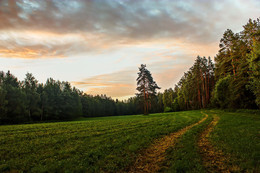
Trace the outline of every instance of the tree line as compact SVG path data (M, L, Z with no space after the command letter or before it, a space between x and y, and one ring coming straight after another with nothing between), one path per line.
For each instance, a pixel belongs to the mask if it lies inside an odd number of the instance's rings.
M247 24L243 26L243 31L236 33L229 29L225 31L219 45L219 50L215 58L215 64L210 57L209 58L198 56L193 65L182 77L175 87L167 89L163 92L156 93L156 90L160 88L153 79L149 70L142 64L139 68L137 80L137 95L124 101L115 100L105 95L99 95L95 96L89 95L70 85L70 83L49 78L45 84L39 83L31 73L27 73L24 80L20 81L9 72L0 72L0 123L18 123L31 121L64 120L74 119L82 116L89 117L104 116L127 115L133 114L177 111L207 108L238 109L256 109L260 107L260 18L254 20L249 20Z
M216 64L215 76L217 81L216 86L213 92L214 96L213 103L217 106L221 108L255 108L256 103L260 107L260 20L259 18L256 20L250 20L247 24L243 26L243 31L239 33L233 33L233 31L229 29L225 31L223 37L220 41L220 49L218 53L215 58Z
M169 111L175 111L207 108L236 109L255 109L260 108L260 19L258 18L255 20L249 20L247 24L243 26L243 31L236 33L229 29L225 31L220 41L219 48L220 48L215 58L215 63L214 64L210 57L202 57L198 56L193 65L188 72L185 72L183 76L174 88L167 89L162 93L158 93L158 101L157 106L160 107L160 111L168 112Z
M7 124L35 121L58 120L68 120L83 116L87 117L106 116L132 114L136 113L132 107L134 105L124 103L124 102L116 100L116 101L105 95L100 95L94 96L86 94L76 88L71 86L69 82L60 81L49 78L45 84L39 83L31 73L27 73L24 80L20 81L8 71L9 72L0 72L0 124Z

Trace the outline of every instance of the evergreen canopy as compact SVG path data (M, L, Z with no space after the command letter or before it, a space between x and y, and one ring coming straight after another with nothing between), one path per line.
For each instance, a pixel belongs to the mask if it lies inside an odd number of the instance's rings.
M138 97L143 98L144 108L144 114L148 114L148 110L151 109L151 104L152 100L156 95L156 89L160 89L160 88L153 79L153 78L149 70L146 69L146 65L142 64L141 63L141 67L139 67L139 69L137 81L137 87L136 89L140 92L136 94Z

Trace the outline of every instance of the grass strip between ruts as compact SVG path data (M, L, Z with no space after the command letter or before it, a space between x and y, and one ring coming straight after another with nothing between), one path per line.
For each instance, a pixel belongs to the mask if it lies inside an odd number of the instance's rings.
M162 172L176 173L183 172L198 172L202 173L206 171L203 165L201 157L199 153L199 149L197 145L197 141L200 134L213 119L212 115L209 115L207 119L202 123L194 127L184 134L176 144L175 146L167 150L167 160L163 163L161 171Z

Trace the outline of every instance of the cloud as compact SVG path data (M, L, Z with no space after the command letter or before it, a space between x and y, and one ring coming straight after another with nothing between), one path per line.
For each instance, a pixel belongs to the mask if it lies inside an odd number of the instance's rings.
M201 0L189 0L185 1L179 0L144 0L140 1L134 0L61 0L50 0L46 1L38 0L2 0L0 3L0 38L7 37L7 40L0 39L0 55L8 57L29 58L64 57L82 53L100 53L103 49L107 50L112 49L129 44L136 45L144 42L160 40L163 41L176 40L180 39L187 43L206 45L211 44L216 42L222 34L231 20L234 25L241 26L241 19L247 20L250 15L254 16L259 15L259 1L253 0L246 1L240 0L235 1L231 0L224 0L220 2L216 0L209 1ZM25 35L24 32L31 32ZM50 40L43 40L48 37ZM74 39L70 39L73 35Z
M74 85L82 89L88 94L96 95L101 93L110 96L114 98L120 98L131 95L134 95L135 91L136 85L135 79L137 74L137 71L131 70L121 70L123 71L118 71L113 73L94 76L89 78L84 79L81 81L75 81L71 82L73 86Z
M183 73L180 73L188 70L190 66L187 64L182 64L178 65L175 65L170 68L166 69L156 73L154 73L154 78L159 86L161 87L161 91L162 91L168 88L174 88L174 85L178 83L179 79L182 77Z
M8 31L0 31L0 55L8 57L21 58L25 58L29 59L40 58L67 57L73 55L87 52L89 53L96 52L100 52L104 51L110 47L108 41L102 38L101 34L94 35L90 34L80 34L76 33L64 34L60 34L40 31L30 30L23 30L19 31L13 30Z

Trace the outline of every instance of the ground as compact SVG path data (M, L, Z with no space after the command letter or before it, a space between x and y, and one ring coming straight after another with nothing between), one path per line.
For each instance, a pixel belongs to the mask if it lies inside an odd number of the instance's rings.
M259 172L259 139L260 115L256 113L238 112L234 113L217 110L198 110L196 111L190 111L160 114L123 116L96 118L83 118L77 121L19 125L8 125L0 126L0 172L63 172L67 171L72 172L188 172L237 172Z

